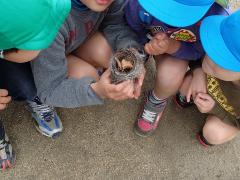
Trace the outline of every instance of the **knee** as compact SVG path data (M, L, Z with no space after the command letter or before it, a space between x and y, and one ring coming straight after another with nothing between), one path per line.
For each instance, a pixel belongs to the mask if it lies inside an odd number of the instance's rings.
M98 58L100 58L104 60L106 59L110 59L110 58L112 54L112 50L109 44L105 38L101 33L98 33L95 38L96 38L95 43L94 53L93 55ZM99 48L100 47L102 48Z
M186 96L189 89L190 85L192 81L192 76L193 75L189 74L188 75L187 74L183 80L182 84L180 86L179 90L182 95Z
M71 55L70 55L66 58L68 58L68 77L79 79L83 78L84 77L91 77L95 79L96 81L100 78L99 77L97 73L97 70L92 66L88 63L80 59L75 56Z
M209 123L205 124L205 125L203 129L203 134L205 138L209 143L214 144L221 144L221 143L224 139L224 135L222 131L218 128L216 124L212 123Z
M184 78L188 66L188 62L186 61L180 60L170 56L164 56L163 59L159 59L157 65L157 83L159 83L163 86L172 88L180 86Z
M238 134L238 129L232 126L226 124L221 121L221 120L214 116L209 116L203 128L203 134L207 141L212 144L221 144L231 140L232 139Z
M167 69L161 67L157 69L157 76L156 81L161 87L172 88L177 88L181 85L184 76L179 74L179 72L177 68L170 68L166 70ZM183 74L182 72L181 74Z
M111 57L112 53L112 50L110 46L105 38L102 34L103 33L96 33L87 41L82 45L79 48L76 52L76 55L81 58L81 59L86 60L96 67L103 67L107 68L109 65L109 61Z

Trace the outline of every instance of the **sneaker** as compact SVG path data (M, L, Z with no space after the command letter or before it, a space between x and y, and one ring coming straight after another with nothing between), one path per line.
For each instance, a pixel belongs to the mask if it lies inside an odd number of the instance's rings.
M148 96L146 96L145 103L143 107L143 109L140 113L138 118L136 122L135 121L134 132L138 135L144 137L150 136L156 129L158 126L160 119L167 104L167 100L166 100L158 106L154 105L149 99Z
M178 92L173 98L174 103L176 104L178 108L182 110L182 109L192 106L194 103L192 97L190 101L191 102L187 102L186 97L180 94L180 92Z
M62 131L63 128L62 125L61 121L53 107L50 106L42 103L38 97L33 100L35 101L28 101L28 108L31 112L33 119L34 117L35 122L35 126L38 131L42 134L48 137L54 138L54 139L58 137Z
M203 135L203 131L200 131L200 132L196 134L196 137L198 141L203 147L208 148L212 146L214 146L214 145L208 142Z
M0 169L5 170L8 168L10 168L14 165L15 161L15 153L13 153L12 146L10 143L9 139L5 132L4 127L1 121L0 122Z

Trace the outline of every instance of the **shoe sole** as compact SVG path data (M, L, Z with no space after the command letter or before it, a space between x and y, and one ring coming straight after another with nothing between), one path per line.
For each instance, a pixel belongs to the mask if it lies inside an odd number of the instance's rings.
M178 103L176 99L176 94L172 99L172 100L175 105L179 110L183 110L184 108Z
M210 146L204 143L201 139L199 133L196 133L196 139L197 139L199 144L206 149L210 147Z
M135 134L141 137L148 137L154 134L158 127L158 126L153 130L148 132L144 132L139 128L137 122L139 121L135 121L133 130ZM168 104L168 103L167 101L166 105L161 113L163 113L160 115L162 116L158 118L160 118L159 120L159 124L161 120L161 119L163 116L165 111Z
M16 155L14 151L12 153L12 158L10 162L11 163L11 167L6 168L6 170L13 167L16 163ZM0 170L2 170L2 167L0 167Z
M148 132L146 133L141 131L137 125L135 125L133 129L134 133L137 135L141 137L144 137L145 138L150 136L153 135L156 129L154 131Z
M34 125L37 131L41 134L45 136L53 139L57 139L60 135L62 131L61 129L61 132L57 132L51 135L48 134L43 132L39 127L36 121L34 121Z

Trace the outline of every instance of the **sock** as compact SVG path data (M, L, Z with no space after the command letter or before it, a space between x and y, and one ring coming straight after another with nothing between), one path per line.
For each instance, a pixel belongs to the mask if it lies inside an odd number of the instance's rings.
M152 91L150 91L148 95L148 99L151 103L152 104L156 107L163 106L165 106L167 101L167 98L163 99L158 98L154 93L153 89Z

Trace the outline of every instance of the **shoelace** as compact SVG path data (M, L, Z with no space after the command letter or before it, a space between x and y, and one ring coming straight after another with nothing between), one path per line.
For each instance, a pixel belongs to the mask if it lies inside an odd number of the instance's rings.
M52 120L54 117L54 111L53 107L46 105L43 104L39 105L36 103L32 103L28 104L30 105L33 111L41 116L41 118L42 118L46 121L48 122Z
M143 118L152 123L154 123L154 122L156 118L157 113L150 111L146 109L144 109L142 117Z

